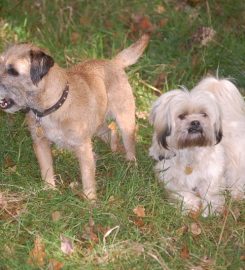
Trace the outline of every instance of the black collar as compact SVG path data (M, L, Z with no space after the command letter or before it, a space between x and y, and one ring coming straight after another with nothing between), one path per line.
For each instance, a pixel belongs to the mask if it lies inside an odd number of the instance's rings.
M63 92L61 97L60 98L54 105L47 109L42 112L39 111L33 108L27 107L25 111L25 112L29 112L30 110L34 113L37 118L41 118L50 114L58 110L64 103L67 98L69 90L69 86L68 83L67 83L65 88Z

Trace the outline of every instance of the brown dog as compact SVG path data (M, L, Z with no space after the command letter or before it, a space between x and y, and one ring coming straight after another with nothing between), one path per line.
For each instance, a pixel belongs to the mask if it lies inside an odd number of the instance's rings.
M127 160L135 160L135 104L133 94L124 69L136 62L143 52L149 41L149 35L143 35L138 41L122 51L111 60L88 60L66 70L55 64L53 58L37 47L31 44L24 44L14 45L1 55L0 62L0 107L7 112L13 113L20 110L28 109L27 119L33 140L35 152L40 166L42 178L51 186L55 187L55 178L50 146L50 142L55 142L58 146L71 149L75 152L80 164L84 195L90 199L96 199L95 164L91 140L93 135L97 135L104 141L110 143L111 149L115 152L117 145L117 137L114 131L108 128L106 122L107 116L115 119L121 131Z

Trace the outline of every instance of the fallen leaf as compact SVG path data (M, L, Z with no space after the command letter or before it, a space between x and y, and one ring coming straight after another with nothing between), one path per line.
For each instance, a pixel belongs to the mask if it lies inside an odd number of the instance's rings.
M134 251L136 255L139 256L144 253L145 249L143 244L139 243L133 243L131 246L133 253Z
M187 0L187 2L189 5L194 7L197 6L197 5L202 3L203 2L205 1L203 0Z
M144 120L148 119L149 113L146 111L137 111L136 113L136 117L139 119L143 119Z
M184 259L188 259L189 257L189 250L187 246L188 245L184 245L181 250L180 255L181 258Z
M82 199L86 198L84 194L83 189L81 183L80 183L76 181L72 182L69 185L70 188L74 195L78 196L81 200Z
M78 32L72 32L71 37L71 42L72 44L76 44L78 42L80 35Z
M141 21L139 23L139 27L142 31L147 32L152 32L154 29L154 27L151 22L149 18L147 17L143 17Z
M142 218L137 218L133 220L134 225L138 227L138 228L142 228L145 224Z
M187 225L183 225L183 226L176 230L176 233L181 236L187 233L188 231L188 226Z
M200 235L202 231L200 226L196 223L192 223L190 226L190 230L193 235L196 236Z
M96 232L98 233L102 233L100 234L105 235L111 228L108 226L105 227L100 224L99 223L96 227Z
M158 23L159 27L165 27L168 22L168 19L166 18L161 19Z
M214 260L208 256L204 256L202 259L202 263L201 264L204 268L205 269L213 269L212 266L214 266Z
M9 173L15 173L17 169L17 166L15 165L12 167L10 167L7 169Z
M95 222L92 216L93 215L90 215L89 220L89 225L91 229L94 228L95 224Z
M191 64L193 68L194 68L200 65L200 56L196 54L194 54L191 59Z
M61 270L63 267L64 265L65 264L54 259L50 259L49 262L48 269L51 270Z
M2 209L6 208L7 204L7 201L3 193L0 193L0 208Z
M105 20L104 23L105 28L108 29L112 29L113 27L113 22L109 20Z
M140 14L133 14L131 15L132 23L130 25L131 32L137 32L141 31L146 32L152 32L156 29L156 25L153 25L150 20L149 16L145 15L143 15L139 13Z
M81 25L85 26L90 24L91 22L91 17L85 16L84 16L80 18L79 21Z
M143 18L144 16L142 14L138 13L133 13L131 16L131 18L133 22L134 23L139 24L137 23L141 23L140 22Z
M4 167L7 168L15 166L15 164L11 157L8 155L7 154L4 158Z
M141 205L138 206L133 209L134 214L138 216L139 217L145 217L145 210L144 206L139 206Z
M85 226L83 230L82 238L85 240L90 241L96 243L100 242L99 241L99 239L97 235L94 231L94 228L89 226Z
M117 201L116 200L114 196L112 195L111 195L108 200L109 203L113 203Z
M241 261L245 261L245 255L241 255L240 258Z
M165 83L167 79L167 74L165 72L161 72L161 73L157 75L153 83L153 86L158 89L163 89ZM161 93L157 93L158 97L160 94Z
M27 262L29 265L41 267L44 266L46 258L45 246L43 242L42 241L41 237L38 235L37 235L34 241L34 248L30 251L28 260Z
M201 266L193 266L195 267L191 267L190 270L203 270L205 269Z
M213 28L209 27L201 27L197 29L197 30L193 35L191 39L193 43L203 46L206 46L209 42L213 41L216 34L215 30Z
M202 212L201 209L202 211L201 205L200 208L197 210L193 210L189 211L188 216L195 220L197 220L200 216Z
M5 256L11 257L15 256L15 252L14 247L6 244L4 244L4 248L3 252Z
M115 122L113 120L108 126L109 129L113 130L117 130L117 126Z
M50 215L52 216L52 220L55 222L60 220L61 218L61 213L59 211L55 211Z
M166 10L164 6L162 5L157 5L155 8L155 12L159 14L161 14L165 12Z
M71 239L63 235L60 235L61 245L61 250L64 254L69 255L71 255L74 251L73 243Z

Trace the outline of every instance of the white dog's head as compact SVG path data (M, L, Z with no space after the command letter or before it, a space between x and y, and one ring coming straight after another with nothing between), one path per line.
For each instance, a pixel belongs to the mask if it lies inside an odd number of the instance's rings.
M189 92L186 90L173 90L166 93L157 99L153 105L150 116L150 121L154 127L155 134L154 138L163 148L171 150L176 149L181 149L191 147L201 147L212 146L219 143L222 138L221 113L220 109L213 96L207 92L197 91Z

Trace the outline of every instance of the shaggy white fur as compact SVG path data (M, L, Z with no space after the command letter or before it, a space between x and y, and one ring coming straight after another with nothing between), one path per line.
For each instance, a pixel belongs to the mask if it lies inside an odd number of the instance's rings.
M205 216L222 211L225 202L224 193L226 189L230 190L231 194L234 199L244 199L245 175L245 104L241 95L235 85L226 79L218 79L210 77L204 79L195 87L189 92L186 90L174 90L166 93L157 99L153 105L150 116L150 121L154 127L154 131L152 145L150 149L150 154L154 159L158 161L155 168L159 181L164 182L166 188L170 193L172 197L182 198L185 211L196 211L203 210L202 214Z

